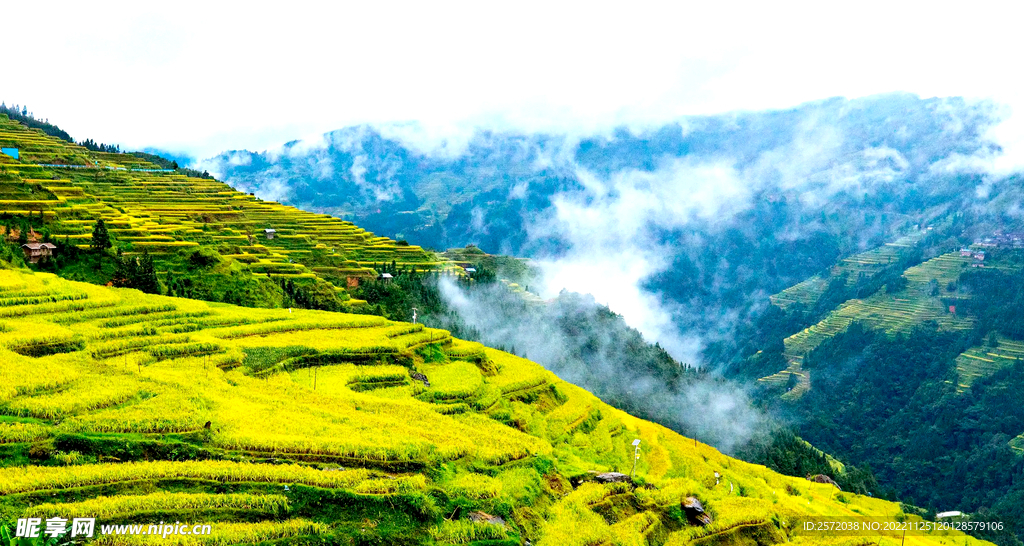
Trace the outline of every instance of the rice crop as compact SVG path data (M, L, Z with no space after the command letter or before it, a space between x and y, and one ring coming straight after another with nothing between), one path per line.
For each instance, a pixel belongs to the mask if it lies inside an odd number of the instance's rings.
M98 519L117 519L135 516L141 513L162 512L170 512L174 513L225 510L243 511L271 516L287 513L289 506L287 498L282 495L259 495L240 493L215 494L158 492L145 495L120 495L111 497L101 496L80 502L60 503L44 503L33 506L25 514L29 517L60 517L69 518L80 517L85 514Z
M372 472L362 469L326 472L305 466L246 463L223 461L155 461L112 464L95 464L81 465L68 468L34 466L30 467L0 468L0 493L11 494L58 489L67 489L140 480L177 479L194 479L211 480L226 483L241 483L245 482L299 484L329 488L350 488L372 476Z

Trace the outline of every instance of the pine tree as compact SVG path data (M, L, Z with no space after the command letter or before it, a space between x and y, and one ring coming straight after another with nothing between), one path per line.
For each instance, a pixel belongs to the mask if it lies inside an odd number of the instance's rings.
M23 220L20 224L19 228L18 245L23 245L28 243L28 235L29 227L27 222Z
M104 250L112 247L112 243L106 226L102 219L98 219L94 226L91 245L94 250Z
M133 288L149 293L158 294L160 289L159 281L152 258L145 250L142 257L124 257L120 248L118 254L115 260L115 270L112 280L113 286Z
M114 287L131 287L135 276L135 266L134 262L131 258L127 258L122 255L121 249L119 249L115 258L115 270L111 281Z
M170 270L165 271L165 284L167 288L167 296L177 296L176 287L174 279Z
M133 287L147 293L159 294L159 282L153 261L147 250L145 250L141 259L138 260L137 264L135 284Z

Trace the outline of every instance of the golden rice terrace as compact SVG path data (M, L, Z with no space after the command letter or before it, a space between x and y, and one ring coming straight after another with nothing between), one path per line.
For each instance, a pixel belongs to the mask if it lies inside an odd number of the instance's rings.
M819 540L792 536L796 520L807 515L888 515L898 512L897 504L836 491L830 485L782 475L728 457L665 428L621 412L527 360L452 338L448 332L367 316L304 310L257 310L72 282L47 274L0 269L0 525L22 517L77 517L88 513L103 523L152 523L162 519L210 522L213 535L170 537L160 543L209 544L293 543L378 544L625 545L825 543L868 545L878 538ZM641 439L636 486L628 480L603 484L596 473L633 471L633 439ZM697 497L713 520L704 526L689 518L681 505L688 497ZM98 544L144 543L146 537L104 536ZM906 537L909 544L933 543L954 537ZM957 534L956 545L981 543Z
M18 216L41 215L52 228L53 239L88 247L95 220L104 219L112 236L131 253L147 252L156 258L190 248L209 246L256 274L279 278L310 278L319 276L344 289L350 278L374 278L373 264L396 262L398 266L420 271L454 269L450 263L419 247L376 236L348 222L327 215L310 213L242 193L217 180L188 177L159 167L131 154L95 152L25 127L0 114L0 146L19 149L18 159L0 153L0 213Z
M254 309L75 282L50 274L0 268L0 530L20 519L95 517L98 524L147 525L166 520L210 524L210 536L98 536L88 544L402 544L519 546L778 544L864 546L987 545L957 532L900 538L798 536L798 521L808 516L903 516L898 504L835 490L832 485L784 475L728 457L713 448L616 409L527 360L452 337L449 332L372 316L294 309ZM376 276L373 265L386 262L417 271L455 268L424 249L380 238L342 220L259 200L216 181L166 172L132 154L96 153L0 118L0 146L18 149L18 158L0 154L0 214L43 218L57 240L88 247L95 222L102 218L125 252L166 258L191 247L213 247L236 267L273 278L324 278L341 290L350 280ZM919 289L912 278L907 303L877 320L878 326L897 329L938 311L910 291ZM809 334L785 341L794 358L815 343ZM943 270L960 266L946 261L922 265ZM856 312L873 313L873 302L861 302ZM831 323L819 325L814 334L831 335ZM888 255L865 260L875 269ZM696 518L692 509L698 501L706 512ZM792 300L815 298L814 289Z

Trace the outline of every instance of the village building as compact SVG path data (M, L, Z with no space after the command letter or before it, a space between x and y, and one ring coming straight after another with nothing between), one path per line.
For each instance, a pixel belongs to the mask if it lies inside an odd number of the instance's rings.
M389 273L383 273L378 276L378 280L382 281L383 282L390 282L393 280L393 276Z
M52 251L56 249L56 246L50 243L28 243L22 245L25 256L29 261L31 263L38 263L41 258L52 256Z
M265 232L266 239L271 240L275 238L276 234L276 230L271 228L266 228L268 229L264 229L264 234Z
M1018 232L1004 232L998 230L993 233L993 236L975 242L978 246L1001 248L1010 248L1019 249L1024 248L1024 233Z

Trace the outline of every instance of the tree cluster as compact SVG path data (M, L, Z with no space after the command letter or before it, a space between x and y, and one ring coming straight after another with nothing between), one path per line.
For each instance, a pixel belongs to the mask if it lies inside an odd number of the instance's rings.
M284 293L284 305L288 307L334 311L342 311L346 307L333 286L318 279L296 281L291 279L281 278L279 282L281 288Z
M87 149L95 152L112 153L121 153L119 145L100 143L95 142L92 138L88 138L77 143Z
M111 248L113 244L107 227L103 219L98 219L94 225L90 246L95 251L100 251Z
M142 256L125 256L119 252L116 259L114 276L111 281L114 286L121 287L134 288L147 293L160 294L160 287L156 270L151 257L146 250Z
M27 107L16 105L8 106L0 102L0 114L5 114L11 119L29 127L42 130L46 134L70 142L74 142L72 138L69 134L58 127L49 123L48 120L37 120L32 113L28 111Z

